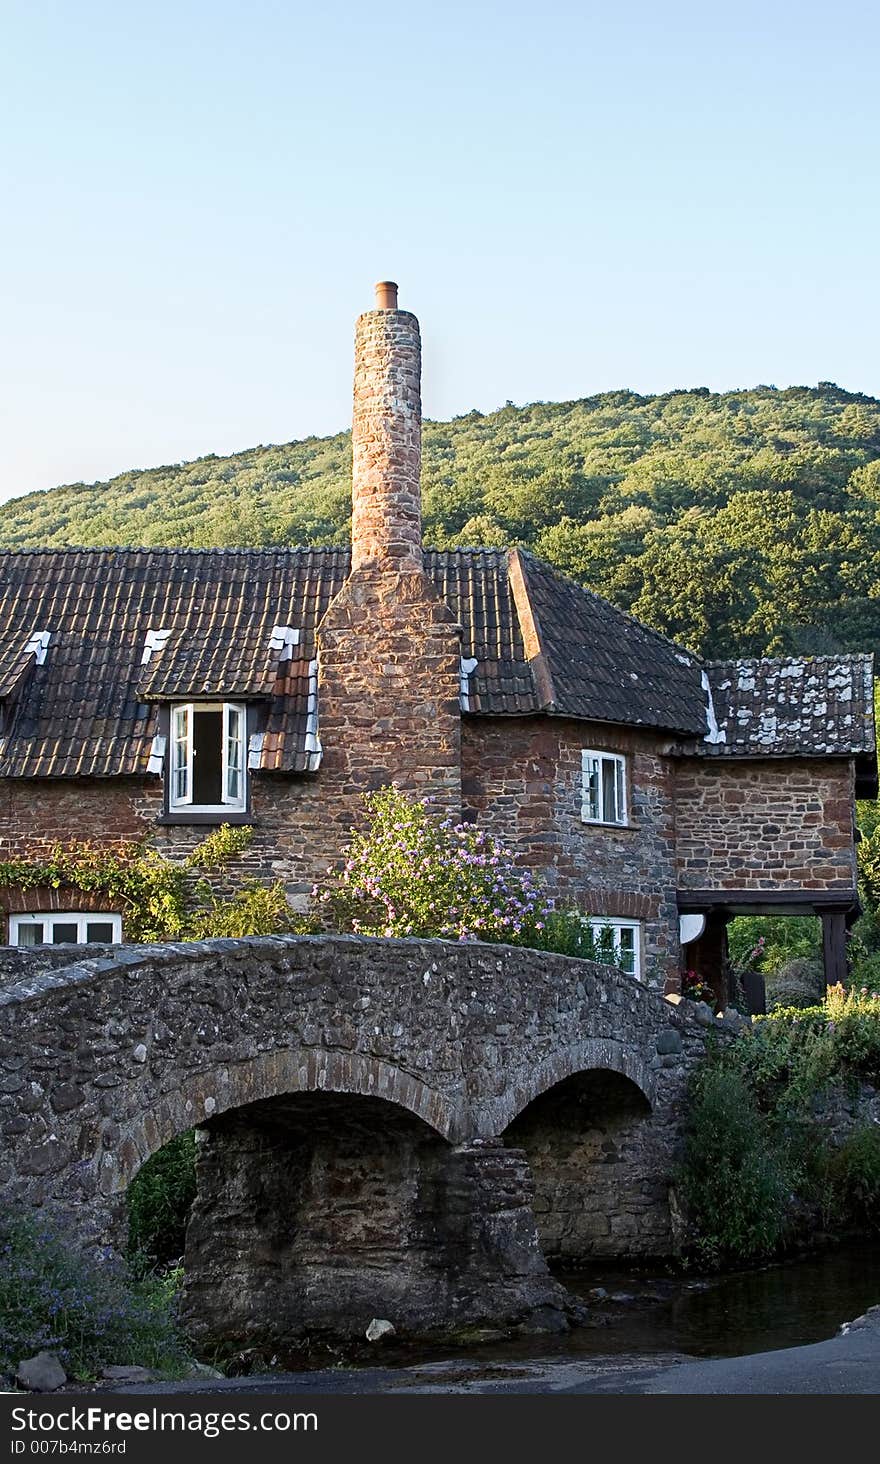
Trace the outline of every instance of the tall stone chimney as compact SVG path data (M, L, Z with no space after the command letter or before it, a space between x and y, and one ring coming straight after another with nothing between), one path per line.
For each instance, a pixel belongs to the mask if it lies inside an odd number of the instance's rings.
M353 448L352 500L352 570L370 566L401 571L422 569L420 479L421 457L421 343L417 317L397 307L397 285L390 281L376 284L376 308L361 315L356 324L352 444Z
M437 809L458 818L461 808L460 625L425 570L421 543L420 478L421 437L419 324L413 314L397 309L397 286L386 281L376 287L378 305L357 321L353 420L352 571L326 612L318 630L318 717L323 753L319 793L327 839L339 843L339 830L347 831L362 813L362 794L392 782L408 792L434 799Z

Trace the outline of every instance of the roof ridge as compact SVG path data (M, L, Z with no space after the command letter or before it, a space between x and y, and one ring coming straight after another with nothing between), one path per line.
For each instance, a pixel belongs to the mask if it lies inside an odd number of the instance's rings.
M702 663L706 668L725 666L760 665L780 665L798 662L811 663L816 662L839 663L844 661L851 662L874 661L874 653L870 651L854 652L847 651L834 654L827 653L815 654L795 654L780 656L766 656L732 657L706 660Z
M0 547L0 556L6 557L31 556L42 554L69 556L96 554L119 555L140 554L192 556L207 555L258 555L265 556L285 554L351 555L351 545L307 545L233 546L179 546L138 544L134 545L85 545Z

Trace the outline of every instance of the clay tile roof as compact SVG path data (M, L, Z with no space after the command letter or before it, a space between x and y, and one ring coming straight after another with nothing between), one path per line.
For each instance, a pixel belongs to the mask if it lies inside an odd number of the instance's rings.
M552 569L549 565L529 554L514 551L521 564L525 591L545 654L548 693L557 712L580 718L648 726L697 734L706 730L700 663L695 656Z
M35 654L27 649L31 639L31 633L20 629L14 629L0 636L0 699L5 699L14 695L29 672L36 663Z
M873 659L871 655L847 655L768 659L747 659L710 663L706 665L717 722L725 741L706 745L700 749L710 755L831 755L873 753L875 749L873 702Z
M162 702L193 697L235 697L261 700L267 712L258 765L264 771L304 772L314 768L314 675L317 626L349 571L349 552L343 549L189 550L147 549L93 550L12 550L0 553L0 694L6 714L0 745L0 777L114 776L145 773ZM469 713L502 716L545 714L658 728L694 739L698 750L730 755L756 749L805 753L862 751L872 735L867 657L797 662L738 662L710 667L718 716L730 739L714 749L701 742L708 726L702 667L697 658L522 551L462 549L426 553L426 570L463 628L462 656L478 662L469 682ZM767 708L770 696L792 695L797 686L799 712L776 717L773 742ZM275 625L292 626L300 637L286 661L268 645ZM51 634L43 665L23 652L36 627ZM750 693L738 669L764 667ZM144 663L149 632L153 649Z

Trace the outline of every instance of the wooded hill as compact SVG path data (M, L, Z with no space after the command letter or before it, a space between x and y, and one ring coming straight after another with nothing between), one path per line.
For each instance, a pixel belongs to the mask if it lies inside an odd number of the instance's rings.
M697 650L714 656L880 648L880 401L823 382L816 388L758 388L715 395L703 388L644 397L624 390L564 404L541 403L425 424L423 484L426 541L434 546L524 544L600 594ZM206 546L342 543L349 537L350 439L347 433L121 475L106 483L67 485L0 504L0 546L135 545Z

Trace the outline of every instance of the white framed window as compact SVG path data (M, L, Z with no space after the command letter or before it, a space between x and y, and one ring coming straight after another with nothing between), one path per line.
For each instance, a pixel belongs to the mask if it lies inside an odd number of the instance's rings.
M642 922L631 920L623 920L613 917L591 916L589 922L597 948L597 958L615 965L638 980L642 980Z
M235 703L190 702L172 706L170 716L169 811L243 811L246 807L246 707Z
M93 912L52 912L10 915L10 943L22 947L51 944L121 943L122 939L122 915L117 913Z
M622 825L627 824L626 769L626 759L621 755L596 750L584 749L582 753L582 819L586 822Z

